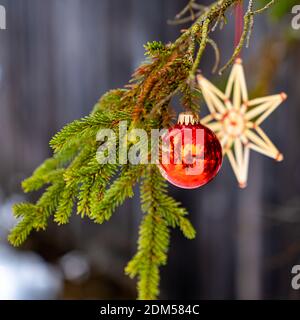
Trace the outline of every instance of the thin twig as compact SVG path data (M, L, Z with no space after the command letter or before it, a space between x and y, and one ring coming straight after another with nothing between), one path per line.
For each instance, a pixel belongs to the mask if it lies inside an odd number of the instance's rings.
M221 2L216 2L209 6L205 11L194 23L194 25L197 24L202 24L205 17L207 17L212 21L213 21L218 17L220 10L224 12L235 3L239 1L240 0L224 0ZM182 34L180 38L179 38L170 46L170 50L173 50L179 46L187 40L190 36L192 32L192 27Z
M239 43L235 49L233 54L229 60L219 71L219 75L220 75L230 66L231 66L239 55L247 39L247 37L249 30L251 22L251 16L253 16L252 7L253 2L254 1L250 0L249 3L247 11L244 17L244 25L243 30Z
M190 0L189 2L183 10L175 16L175 19L179 19L183 17L191 8L192 6L195 1L196 0Z
M200 17L202 13L203 12L197 12L197 13L193 15L195 16L190 16L182 18L183 19L168 20L168 24L171 25L178 25L183 24L194 21L196 19Z
M220 22L222 18L224 13L222 12L224 11L220 10L218 18L217 18L215 23L211 30L213 32L215 31ZM223 0L220 2L220 6L223 4L224 0Z
M208 17L204 22L202 26L202 30L200 46L195 60L192 68L190 74L191 77L194 77L196 73L198 68L204 51L206 47L208 35L208 29L210 21L210 20Z
M209 38L207 39L207 43L209 43L212 47L215 53L215 62L214 66L212 70L212 73L216 73L217 70L219 66L220 62L220 51L216 42L213 40Z
M248 31L246 43L246 48L249 48L250 40L252 33L254 25L254 16L251 16L250 19L249 29Z
M174 20L168 20L168 24L172 25L176 25L183 24L193 21L194 21L202 15L207 9L207 7L203 5L200 5L194 2L197 0L190 0L188 4L185 6L183 10L176 15ZM190 12L190 15L186 17L183 16L187 13ZM197 12L195 13L194 10L199 12Z
M191 5L193 9L205 11L207 8L207 6L195 3L192 3Z
M259 14L270 8L275 2L275 0L272 0L262 8L257 10L253 11L253 0L249 0L249 3L247 11L244 17L244 26L242 35L238 45L237 46L232 56L229 61L225 64L225 66L220 69L219 74L222 74L229 66L233 64L235 60L238 56L246 42L246 47L250 46L249 45L250 37L252 32L254 21L254 16L255 14Z
M271 0L270 2L266 4L263 8L253 11L254 16L256 14L264 13L263 12L271 7L275 2L275 0Z

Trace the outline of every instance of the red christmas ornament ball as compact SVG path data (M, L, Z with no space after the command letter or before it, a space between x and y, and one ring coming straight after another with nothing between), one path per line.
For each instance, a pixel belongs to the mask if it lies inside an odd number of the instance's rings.
M162 138L162 143L159 168L165 179L175 186L186 189L192 189L200 187L208 183L216 176L220 169L222 164L222 148L218 139L214 133L208 128L203 125L199 122L199 118L190 113L180 113L178 120L178 124L170 128L166 134Z

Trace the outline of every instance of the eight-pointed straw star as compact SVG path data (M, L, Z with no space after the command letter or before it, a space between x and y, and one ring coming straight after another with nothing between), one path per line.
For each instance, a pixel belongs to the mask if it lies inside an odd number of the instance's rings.
M243 67L241 59L237 59L228 80L225 94L218 89L210 82L201 75L197 77L198 83L210 112L201 122L215 132L220 140L223 150L224 155L227 155L240 187L244 189L247 185L250 149L280 161L283 161L283 156L260 127L261 123L288 97L285 93L249 100L248 95Z

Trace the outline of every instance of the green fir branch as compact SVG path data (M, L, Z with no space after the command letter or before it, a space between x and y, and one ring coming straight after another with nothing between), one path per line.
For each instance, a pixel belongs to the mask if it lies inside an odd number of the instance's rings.
M94 138L95 139L97 132L101 129L113 128L119 121L126 120L130 120L131 118L129 113L120 111L116 113L113 113L101 111L97 111L90 115L79 120L75 120L70 124L66 126L58 133L54 136L50 142L50 146L53 148L54 152L58 152L65 148L69 147L73 142L75 138L80 138L81 142L83 140Z
M180 204L167 195L167 186L166 182L159 172L156 166L151 165L147 167L141 187L141 199L142 211L146 214L141 224L140 228L138 244L138 252L126 267L125 272L131 277L139 276L138 287L139 299L156 299L159 293L159 268L167 263L167 255L170 238L170 232L169 227L174 227L178 226L189 239L194 238L195 234L195 230L186 218L187 213L185 209L181 208Z
M99 129L114 129L117 137L119 123L124 120L128 121L129 128L144 128L148 133L151 128L169 127L174 111L169 104L175 95L181 94L183 107L194 112L199 112L199 92L196 87L195 77L208 43L212 45L215 52L217 64L220 55L216 43L209 37L218 23L226 20L225 15L228 9L233 7L239 0L217 0L207 7L197 4L195 0L190 0L188 5L175 19L177 23L184 21L193 21L193 25L188 29L173 43L164 45L160 42L146 43L147 61L136 70L132 79L125 89L117 89L109 91L96 103L90 115L65 126L50 142L54 155L35 170L32 176L23 181L22 186L25 192L35 191L45 187L44 192L35 204L26 203L16 204L12 210L18 222L9 235L9 240L12 245L19 246L25 241L32 231L45 230L51 216L57 224L67 224L76 205L77 213L83 217L87 216L96 223L102 223L110 219L116 208L134 195L134 187L141 179L141 203L143 216L139 231L138 248L136 254L127 266L125 271L129 276L138 278L138 299L156 299L159 294L160 268L167 263L167 256L170 240L170 229L178 227L187 239L194 239L196 232L187 216L187 211L174 199L168 195L166 181L161 175L156 165L138 165L98 164L96 154L100 143L95 140ZM226 66L231 64L249 38L253 24L253 16L268 9L273 1L261 9L253 11L251 0L248 10L244 18L245 24L241 41Z
M124 202L126 198L132 198L134 194L133 189L135 185L141 176L143 172L144 168L142 165L138 165L134 166L127 166L121 171L120 175L113 183L108 190L106 190L102 199L98 206L93 210L91 215L95 222L101 224L105 221L109 220L112 214L118 206L120 206Z
M17 224L12 230L9 235L8 239L11 244L15 246L20 246L27 238L31 232L31 231L35 230L37 231L46 229L49 217L54 213L59 203L60 198L65 185L63 179L60 179L54 184L48 187L47 189L35 205L23 204L18 204L13 207L14 215L21 219Z

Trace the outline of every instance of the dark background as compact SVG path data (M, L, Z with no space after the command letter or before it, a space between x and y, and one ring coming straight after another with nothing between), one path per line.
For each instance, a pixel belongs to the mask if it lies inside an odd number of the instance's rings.
M64 298L135 298L135 284L124 275L123 268L134 253L141 216L138 197L128 202L114 214L110 222L100 226L74 215L69 226L59 227L52 223L47 231L32 235L21 249L12 249L5 241L9 229L15 222L11 215L11 205L17 201L24 200L20 186L20 181L32 173L35 167L51 154L47 142L64 124L88 114L99 97L108 90L126 85L133 71L144 58L143 44L150 40L173 41L185 26L170 26L165 23L184 7L186 0L0 0L7 10L7 30L0 32L0 270L0 299ZM291 29L291 6L296 1L284 1L285 5L275 7L271 13L256 17L250 48L244 51L244 61L251 95L263 95L285 91L290 97L262 126L286 157L282 164L252 152L248 188L239 190L227 159L218 178L204 188L188 191L171 187L172 194L188 208L197 232L197 239L189 242L177 231L173 231L168 266L162 269L161 297L168 299L184 298L205 299L298 299L300 293L291 288L291 270L294 264L300 264L300 150L299 146L300 128L300 86L298 81L300 69L300 32ZM228 25L213 34L221 49L223 64L233 51L233 13L228 11ZM210 73L214 60L213 52L209 47L200 66L206 76L217 83L224 84L227 74L220 78ZM202 115L208 111L203 103ZM28 199L37 199L35 194Z

